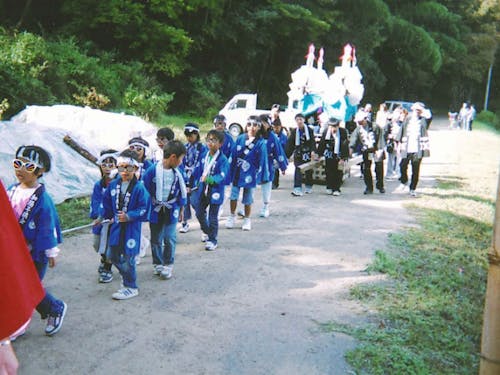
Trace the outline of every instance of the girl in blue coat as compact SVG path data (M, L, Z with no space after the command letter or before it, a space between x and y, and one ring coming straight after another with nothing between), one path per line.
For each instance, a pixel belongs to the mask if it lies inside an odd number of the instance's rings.
M188 232L189 228L188 220L190 220L192 216L190 207L192 202L190 200L192 187L196 186L197 182L193 173L194 169L198 167L205 156L208 150L206 146L200 142L199 128L197 124L191 123L187 123L184 129L184 133L188 142L185 144L186 154L183 159L182 166L184 172L187 191L187 201L184 212L184 219L181 224L180 232L184 233Z
M101 255L100 264L98 270L100 283L108 283L112 281L113 275L111 268L112 264L107 253L108 246L109 222L102 223L102 217L101 217L103 206L102 202L104 193L111 181L115 178L117 173L116 164L118 152L115 150L109 149L101 152L97 163L100 166L102 178L95 183L91 197L89 217L94 220L92 230L94 237L93 246L96 252Z
M275 120L272 124L272 130L279 140L280 144L281 145L284 153L286 149L287 139L288 139L287 134L285 130L282 126L282 124L279 117L275 119ZM274 174L272 189L277 189L279 186L279 181L280 173L279 169L275 169ZM286 157L286 153L285 153L285 157ZM287 163L288 165L288 161L287 159Z
M44 185L37 181L45 172L49 172L51 167L50 155L43 148L36 146L22 146L17 149L13 163L14 170L18 183L9 188L8 193L10 201L20 225L40 279L42 281L48 267L53 268L56 264L55 259L59 252L58 244L62 242L59 219L53 201L46 191ZM49 318L45 331L46 335L53 335L59 331L62 325L67 309L66 303L56 298L45 290L45 296L36 308L42 319Z
M269 116L265 115L261 115L259 118L262 125L263 137L266 141L269 176L267 181L263 181L261 185L263 205L259 217L268 217L270 213L269 210L269 205L271 197L272 182L276 171L281 170L282 174L285 174L288 164L288 160L279 140L275 133L271 129L271 120Z
M230 171L230 179L232 186L230 200L230 209L231 213L226 222L226 228L233 228L235 223L235 215L240 189L243 189L244 219L242 229L246 231L251 230L251 224L250 217L253 200L253 192L256 185L269 180L269 176L267 150L265 141L262 137L262 131L261 124L257 116L250 116L247 121L246 132L238 137L233 150Z
M123 279L123 287L112 295L112 299L122 300L131 298L138 295L135 257L139 254L141 234L141 223L149 220L150 197L142 182L137 179L136 175L139 165L136 153L130 150L124 150L117 159L117 167L120 176L112 181L104 193L103 202L103 218L112 220L109 236L110 259L120 273Z
M218 215L220 207L224 200L224 190L229 168L228 160L221 150L221 146L224 141L224 133L213 129L208 132L206 140L209 151L202 161L202 162L194 172L198 185L192 191L192 201L202 232L202 241L206 242L205 249L211 251L217 249L218 219ZM208 217L207 216L207 208L209 208Z

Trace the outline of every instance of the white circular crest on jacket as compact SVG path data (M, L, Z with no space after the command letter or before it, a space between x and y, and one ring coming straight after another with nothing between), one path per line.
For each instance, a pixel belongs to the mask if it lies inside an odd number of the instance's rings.
M116 194L116 190L114 189L112 189L110 193L113 198Z
M218 200L220 197L220 193L216 192L212 194L212 198L215 200Z
M282 162L284 161L284 158L281 154L278 158L279 161Z
M32 230L36 228L36 225L34 221L30 221L28 224L29 229L33 229Z
M250 168L250 163L248 161L244 160L243 161L241 167L244 172L247 172Z
M133 239L129 239L126 244L127 248L131 249L135 247L136 245L136 241Z
M179 216L179 210L177 209L173 211L173 216L174 218L178 218Z
M237 151L239 151L243 148L242 147L241 145L237 145Z
M246 176L245 179L245 183L251 183L253 180L252 176Z
M146 212L145 208L144 210L143 208L140 212L140 216L144 216Z

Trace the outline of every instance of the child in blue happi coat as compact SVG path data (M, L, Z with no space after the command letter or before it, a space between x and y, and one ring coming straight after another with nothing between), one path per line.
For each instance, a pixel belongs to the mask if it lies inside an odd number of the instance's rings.
M272 130L277 137L281 146L283 150L285 152L286 148L287 138L288 140L287 134L285 130L282 126L282 124L280 119L278 116L272 123ZM274 176L273 180L272 189L277 189L279 186L280 171L277 167L274 171ZM286 152L285 154L284 152L284 154L286 158ZM287 159L287 163L288 165L288 161Z
M110 259L114 266L118 269L123 280L123 287L112 295L112 299L123 300L137 296L139 292L137 284L136 265L135 257L139 254L141 238L141 223L149 220L150 204L150 197L142 181L139 181L136 175L139 165L136 152L129 150L125 150L117 157L117 167L119 176L110 183L104 194L103 201L103 219L112 220L109 236Z
M197 124L191 123L187 123L184 128L184 133L188 142L185 144L186 152L182 165L185 176L185 180L187 191L187 202L184 211L184 219L181 224L180 232L184 233L188 232L189 228L188 220L190 220L192 216L190 199L192 187L196 186L197 182L193 174L194 169L197 168L205 156L208 150L206 146L200 142L199 128Z
M288 160L279 140L271 129L271 118L267 115L261 115L259 119L262 125L263 137L266 141L269 175L268 180L263 180L261 185L263 205L259 217L268 217L270 213L269 210L269 205L271 197L272 181L276 172L281 171L284 176L288 165Z
M209 251L215 250L218 245L217 237L218 231L218 212L224 200L224 189L229 169L229 163L221 148L224 141L224 133L213 129L208 132L206 140L209 151L200 164L193 172L198 183L198 185L192 189L192 201L202 232L202 242L206 242L205 249ZM208 209L208 218L207 215L207 207Z
M141 137L134 137L128 141L129 149L136 152L139 165L136 175L139 180L142 179L145 172L153 163L151 160L147 159L147 155L149 148L149 144L146 140Z
M178 168L182 161L186 152L185 146L179 141L174 140L167 143L164 147L164 156L162 162L158 162L147 170L144 176L144 183L152 198L152 210L150 219L151 241L151 245L153 260L153 271L155 275L159 275L163 279L170 279L172 276L176 246L176 227L178 220L182 221L184 208L187 202L187 191L182 173Z
M234 227L235 223L235 215L240 189L243 189L244 219L242 229L246 231L251 230L251 222L250 217L253 200L253 192L256 185L269 180L268 160L266 143L262 136L262 131L261 124L257 116L250 116L247 121L246 132L238 137L233 150L232 159L230 167L230 179L232 186L230 200L230 209L231 213L226 222L226 228L230 229Z
M95 250L101 257L98 269L99 277L98 281L101 283L108 283L112 281L113 277L112 269L112 264L109 259L108 248L109 222L102 222L102 212L103 206L102 202L105 191L112 180L116 177L117 173L116 165L118 152L115 150L109 149L101 152L97 162L100 167L102 178L95 183L91 197L89 217L94 220L92 230L94 237L93 246Z
M13 163L14 170L18 183L11 186L8 190L9 199L20 225L40 279L42 281L48 267L53 268L56 264L55 259L59 252L58 244L62 242L59 219L53 202L46 190L44 185L39 182L39 178L51 170L51 163L50 156L46 150L37 146L22 146L17 149ZM48 318L45 334L51 336L58 332L62 325L67 309L66 303L56 298L45 290L45 295L41 302L37 305L36 309L40 314L42 319Z
M235 143L233 138L226 128L227 123L226 122L226 117L220 114L216 115L213 121L214 125L214 129L222 132L224 136L224 140L220 148L221 152L225 155L230 164L231 160L232 150Z

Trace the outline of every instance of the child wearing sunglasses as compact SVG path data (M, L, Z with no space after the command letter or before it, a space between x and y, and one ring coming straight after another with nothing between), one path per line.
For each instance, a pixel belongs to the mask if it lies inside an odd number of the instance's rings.
M112 221L109 234L109 257L113 265L118 269L123 280L123 287L112 295L112 299L123 300L135 297L139 294L136 271L136 257L139 253L141 238L141 223L149 220L150 202L150 197L142 182L137 179L136 173L139 167L139 163L136 153L130 150L124 150L117 158L117 166L119 177L111 181L103 196L103 218Z
M209 151L198 166L194 171L195 179L198 183L192 194L192 201L202 232L202 242L205 242L205 248L208 252L217 249L218 220L218 215L220 207L224 200L224 190L229 169L229 163L221 148L224 142L224 132L213 129L208 132L206 140ZM207 215L207 207L208 209L208 218Z
M98 269L99 277L98 281L101 283L110 283L113 279L112 266L107 249L108 249L109 222L103 222L101 215L103 195L112 180L116 177L117 173L116 165L118 152L115 150L109 149L101 152L97 162L100 166L101 174L101 179L94 184L93 192L91 196L90 209L89 217L94 220L92 230L94 237L93 246L95 250L101 257Z
M48 266L52 269L56 264L55 259L59 252L58 244L62 242L59 219L53 202L46 190L44 185L39 182L39 178L51 169L51 163L50 156L46 150L37 146L22 146L17 149L13 163L14 170L18 183L11 186L8 190L9 199L23 233L40 280L44 277ZM42 300L35 309L40 313L42 319L48 318L45 334L50 336L56 334L61 328L67 309L66 303L56 298L46 291Z
M149 143L141 137L134 137L128 141L129 149L137 154L137 158L139 163L139 166L137 172L137 179L141 180L146 170L153 164L151 160L147 159L146 157L149 147Z
M167 280L172 277L176 246L176 228L178 221L183 221L183 215L184 207L187 202L187 191L183 174L178 168L186 152L185 146L179 140L174 140L167 143L164 147L164 156L162 162L158 162L147 170L144 176L144 183L152 199L152 209L150 221L151 240L151 244L153 263L153 271L154 275L159 275L162 279Z

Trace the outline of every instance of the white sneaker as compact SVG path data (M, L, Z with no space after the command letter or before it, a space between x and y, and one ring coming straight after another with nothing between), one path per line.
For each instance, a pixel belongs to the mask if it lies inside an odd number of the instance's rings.
M417 197L417 194L415 190L410 190L410 196L415 197Z
M340 191L334 191L333 194L333 196L340 196Z
M245 214L244 209L240 209L237 211L237 215L243 218L244 216L245 218Z
M259 216L262 217L266 218L269 217L270 214L268 205L264 205L261 210Z
M210 251L212 251L216 249L217 248L217 244L214 243L210 241L207 241L205 246L205 250Z
M207 241L209 237L206 233L202 232L201 237L201 242L205 242Z
M137 255L135 258L135 264L138 265L141 263L141 259L140 255Z
M397 192L403 192L408 189L408 185L401 183L396 189Z
M333 190L331 189L326 189L326 193L329 195L331 195L333 192Z
M189 230L189 225L186 221L185 223L182 223L182 225L179 231L181 233L187 233Z
M231 229L234 228L235 222L235 216L234 214L230 214L226 220L225 226L227 229Z
M306 185L305 190L305 194L312 194L312 191L313 193L312 187L307 187Z
M294 188L292 192L291 193L292 195L297 196L302 196L303 194L302 189L300 188Z
M242 226L242 230L246 231L250 231L251 229L251 219L249 218L244 218L243 224Z
M132 298L138 295L139 293L138 289L136 288L121 288L116 292L112 294L112 298L118 300L124 300Z
M172 278L173 266L174 265L166 265L168 266L163 266L163 268L160 273L160 278L166 280Z

